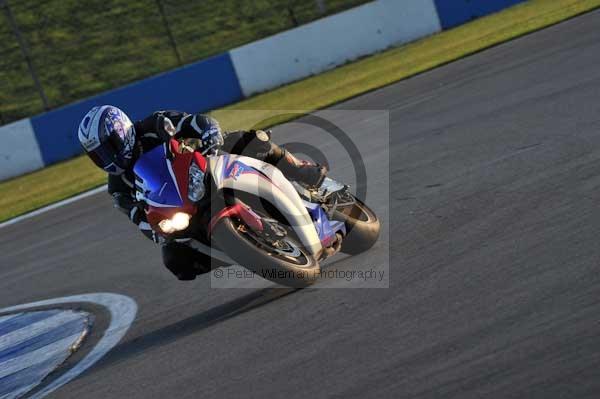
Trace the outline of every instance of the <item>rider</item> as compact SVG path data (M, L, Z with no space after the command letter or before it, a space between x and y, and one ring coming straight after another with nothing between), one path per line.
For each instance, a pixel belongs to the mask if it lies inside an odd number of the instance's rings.
M132 222L138 226L144 235L161 245L163 260L166 267L180 280L193 280L198 275L210 271L211 258L181 243L173 242L164 242L151 228L146 219L143 202L137 201L135 195L133 166L140 155L172 139L198 139L199 149L204 155L212 155L220 151L253 157L277 166L289 179L301 182L310 187L319 187L327 173L325 167L297 159L294 155L270 140L270 133L260 130L222 132L218 122L214 118L201 114L191 114L175 111L158 111L142 120L133 123L123 111L113 106L105 105L92 108L83 118L78 128L78 138L86 153L97 166L108 172L108 192L113 197L114 206L127 215Z

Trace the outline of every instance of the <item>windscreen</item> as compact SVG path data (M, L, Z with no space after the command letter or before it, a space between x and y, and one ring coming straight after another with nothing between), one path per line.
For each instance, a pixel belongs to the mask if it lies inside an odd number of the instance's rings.
M181 207L183 203L171 165L171 161L166 156L166 145L159 146L148 152L141 155L134 167L136 190L142 195L146 202L150 205L162 207Z

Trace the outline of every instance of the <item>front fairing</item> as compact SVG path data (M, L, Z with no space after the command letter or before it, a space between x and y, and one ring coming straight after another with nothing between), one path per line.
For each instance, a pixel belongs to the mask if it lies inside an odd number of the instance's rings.
M165 219L170 219L176 212L183 212L194 216L196 212L196 205L188 199L188 189L189 167L194 158L194 153L172 153L168 143L153 149L141 155L134 166L136 196L138 200L143 201L148 205L146 212L148 221L154 230L161 232L158 223Z
M155 148L148 152L141 155L134 167L136 191L139 193L138 197L150 205L160 207L181 207L184 203L180 189L170 161L167 156L167 146L163 145Z
M313 222L303 202L294 187L283 175L279 169L269 164L254 158L230 154L209 157L209 170L216 190L221 191L226 189L248 193L269 202L286 218L305 247L311 254L316 255L322 251L322 244Z

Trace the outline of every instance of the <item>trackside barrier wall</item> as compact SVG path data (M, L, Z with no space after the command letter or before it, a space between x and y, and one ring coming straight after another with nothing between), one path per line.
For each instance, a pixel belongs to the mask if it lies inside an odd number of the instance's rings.
M19 121L0 127L0 180L4 180L14 176L30 172L45 167L39 147L30 119L24 119Z
M133 119L140 119L158 109L177 109L192 112L203 112L236 102L246 97L335 67L362 56L367 55L459 25L486 14L495 12L526 0L378 0L355 8L240 47L227 52L84 100L52 111L0 127L0 180L20 175L75 156L82 152L76 137L76 131L79 121L88 110L95 105L112 104L127 110Z
M241 99L242 95L228 52L178 69L174 71L158 75L132 84L32 118L31 121L44 163L48 165L77 155L82 152L76 133L78 124L85 113L94 105L111 104L126 110L132 119L140 119L154 111L162 109L205 110L226 105Z
M246 45L230 51L232 59L244 95L248 96L260 92L312 75L319 73L363 56L440 31L441 29L433 0L379 0L356 8Z

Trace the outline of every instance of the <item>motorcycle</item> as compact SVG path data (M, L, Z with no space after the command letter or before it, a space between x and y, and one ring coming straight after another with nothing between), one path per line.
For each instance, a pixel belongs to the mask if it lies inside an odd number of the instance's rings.
M321 273L320 262L340 252L352 255L368 250L378 240L380 223L374 212L349 192L349 187L327 177L319 189L310 189L296 182L290 182L275 166L250 157L225 153L205 156L182 141L172 140L141 155L134 166L136 194L137 200L145 202L147 219L152 228L167 241L173 240L209 255L214 259L213 267L238 264L266 279L291 287L305 287L315 282Z

